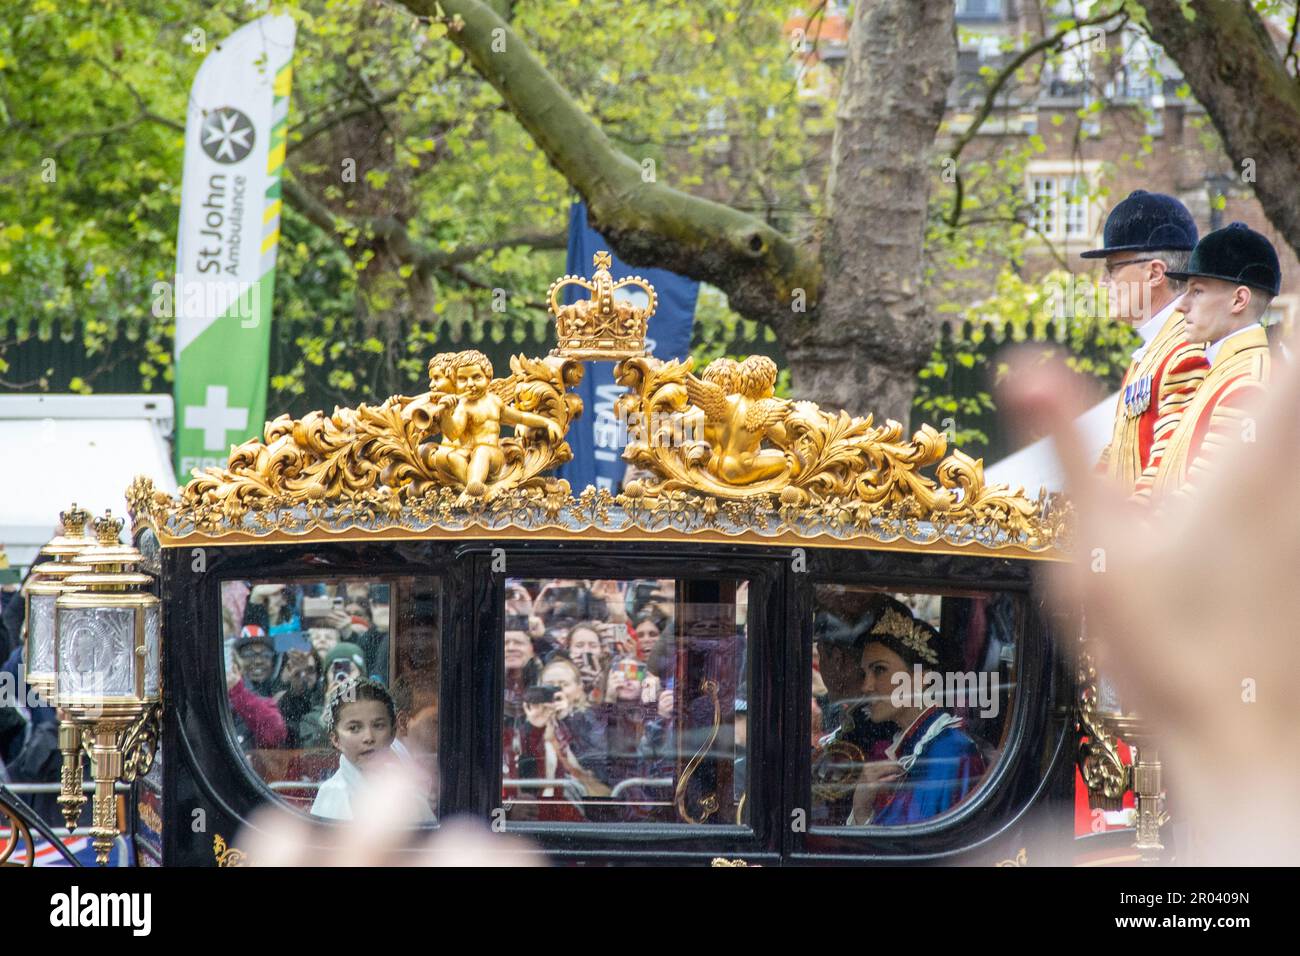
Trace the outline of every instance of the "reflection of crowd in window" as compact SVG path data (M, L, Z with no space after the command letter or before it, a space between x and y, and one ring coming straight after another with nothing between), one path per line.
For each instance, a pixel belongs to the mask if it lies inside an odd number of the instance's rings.
M437 705L436 634L423 634L431 628L412 624L404 638L406 653L398 658L400 676L390 684L390 584L357 581L334 583L278 584L229 581L222 586L222 607L228 695L236 739L265 779L276 782L322 783L312 812L329 817L350 817L350 801L368 771L389 757L408 765L418 779L426 781L428 795L436 792ZM434 656L431 662L417 659L421 654Z
M1002 648L1010 646L1010 619L1005 602L976 599L939 599L937 595L914 597L906 604L888 595L835 586L818 587L819 610L814 627L813 727L814 821L821 824L894 825L923 822L963 803L978 786L996 753L977 731L978 718L948 701L938 704L909 696L917 677L955 673L995 667L1003 661ZM942 631L923 618L924 611L940 621L944 602L949 606Z
M508 583L503 653L505 669L503 753L504 800L513 819L619 821L676 819L671 806L675 744L674 705L676 650L673 580L533 581L512 580Z

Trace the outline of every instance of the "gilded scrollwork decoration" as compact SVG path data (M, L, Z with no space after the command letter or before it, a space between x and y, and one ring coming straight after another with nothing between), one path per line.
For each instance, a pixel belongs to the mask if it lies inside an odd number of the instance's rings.
M567 275L552 285L548 299L557 324L557 348L544 358L512 357L509 376L495 378L491 362L477 350L440 353L429 362L429 389L423 394L269 422L262 436L233 448L226 465L197 473L174 499L140 478L127 491L137 531L148 527L163 546L191 536L446 532L493 534L505 531L634 534L668 531L709 539L849 542L1048 553L1068 547L1069 509L1060 500L986 482L982 462L948 447L945 435L926 425L907 438L901 425L775 396L777 366L764 356L714 360L696 376L691 360L664 362L647 354L645 336L657 303L653 286L639 277L613 280L608 253L599 253L591 280ZM565 436L583 404L570 390L582 380L582 360L615 360L615 378L626 390L615 407L629 434L624 456L636 474L618 494L594 488L573 489L552 473L573 455ZM560 293L571 285L591 293L587 299L561 306Z
M160 732L161 704L155 704L144 711L123 734L121 746L123 766L121 778L127 784L148 773L152 766L156 755Z
M709 697L712 707L712 721L708 736L699 749L688 761L679 778L676 786L674 803L680 820L692 824L702 824L720 810L720 802L716 793L707 793L700 796L694 809L690 805L690 783L696 772L711 750L721 728L721 710L718 681L706 678L701 683L700 691Z
M1087 641L1081 635L1078 660L1078 731L1080 738L1076 759L1083 781L1107 808L1117 809L1121 806L1124 793L1129 785L1129 771L1121 761L1116 738L1109 731L1100 710L1099 678Z
M247 854L243 851L227 844L221 833L214 834L213 849L215 862L218 867L244 867L249 865Z
M509 488L558 488L561 483L543 473L571 459L572 452L564 437L571 421L581 413L581 399L566 390L581 381L582 363L554 356L536 360L516 355L507 378L495 378L491 361L477 349L436 355L429 363L430 391L414 397L393 396L379 406L361 405L355 409L336 408L332 416L314 411L298 421L284 415L267 424L263 440L252 439L234 448L225 468L209 468L195 476L181 492L181 503L191 506L216 505L229 509L256 509L279 496L308 501L343 499L382 488L417 496L433 489L455 487L465 500L490 498ZM500 429L512 426L513 434L503 437Z
M0 867L33 867L36 855L36 846L26 823L16 809L11 807L0 797Z

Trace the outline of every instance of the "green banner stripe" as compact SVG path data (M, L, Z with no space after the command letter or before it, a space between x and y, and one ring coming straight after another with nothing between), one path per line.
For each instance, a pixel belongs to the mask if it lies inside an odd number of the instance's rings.
M262 435L266 416L266 388L269 377L269 351L274 272L268 269L248 291L184 349L177 364L190 373L178 376L176 394L177 471L178 483L188 482L192 467L226 463L231 445ZM207 439L220 435L219 447L207 448ZM257 297L255 310L252 299L254 288ZM192 374L202 369L203 375Z

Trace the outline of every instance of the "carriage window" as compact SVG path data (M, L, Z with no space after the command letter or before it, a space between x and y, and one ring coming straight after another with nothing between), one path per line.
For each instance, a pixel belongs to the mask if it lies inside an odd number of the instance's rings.
M737 824L746 822L747 765L746 582L657 579L581 580L555 579L507 579L503 636L504 706L502 741L502 801L510 821L617 823L641 822Z
M1000 756L1011 719L1020 603L1015 595L985 592L903 593L825 583L816 587L811 703L813 735L813 824L825 826L892 826L920 823L941 816L969 801Z
M386 761L401 763L411 771L411 818L432 823L436 811L440 640L438 621L440 581L425 577L404 577L226 581L221 585L226 687L234 735L249 765L283 801L321 817L351 819L353 800L365 789L367 777Z

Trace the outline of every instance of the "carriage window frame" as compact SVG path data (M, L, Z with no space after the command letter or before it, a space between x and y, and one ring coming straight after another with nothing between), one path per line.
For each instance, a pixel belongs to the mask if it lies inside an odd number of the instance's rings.
M800 684L811 683L813 630L817 585L841 585L894 593L938 593L946 589L962 592L1006 593L1017 603L1015 687L1001 756L969 798L949 812L919 823L896 825L809 825L804 832L790 834L784 859L796 863L835 858L846 860L941 859L953 853L967 853L1014 820L1029 798L1017 792L1017 780L1026 774L1025 768L1044 760L1038 787L1045 785L1070 744L1070 727L1059 705L1062 657L1050 640L1050 623L1041 602L1034 599L1033 560L1008 557L1006 571L993 571L986 556L950 555L952 565L937 573L922 564L923 556L880 553L864 567L847 566L842 555L820 550L809 555L810 573L795 576L787 606L788 626L800 639L792 640L788 666ZM812 748L798 746L811 738L811 709L802 698L795 700L789 759L796 781L791 789L793 808L812 806ZM1032 723L1042 712L1043 726Z
M263 805L287 812L318 825L337 826L349 822L316 816L310 810L286 799L258 771L242 748L235 731L234 716L225 684L227 663L225 648L223 601L225 584L232 582L297 586L364 581L369 585L381 584L390 586L389 681L386 685L390 690L398 642L395 638L401 617L393 612L403 591L398 585L399 581L423 578L435 586L438 624L438 662L437 683L440 708L447 693L448 652L451 643L446 632L448 583L452 576L448 567L437 561L428 567L390 568L378 572L355 568L338 567L326 571L256 567L241 571L224 569L215 576L215 653L220 672L220 691L218 695L219 737L229 756L262 798ZM432 794L433 822L412 826L411 833L431 832L439 828L444 817L456 812L446 799L444 786ZM447 723L439 719L437 767L439 780L444 780L447 772L445 757L449 752Z
M635 552L605 547L578 555L545 557L506 545L507 572L491 571L491 555L480 555L481 569L491 583L479 597L475 663L491 676L483 695L491 694L491 706L474 732L487 745L475 758L481 766L491 760L478 801L490 820L500 819L506 832L522 834L553 858L598 856L609 852L626 853L630 846L648 845L660 852L682 851L684 860L696 854L743 854L747 860L777 861L782 851L782 829L775 819L783 803L784 744L782 727L788 719L784 690L763 687L755 678L755 660L783 656L778 615L783 600L785 563L767 555L739 552L709 562L707 553L692 553L692 564L699 560L699 573L684 576L666 546L650 544ZM619 579L672 578L678 586L689 580L747 583L746 627L747 733L747 810L745 823L508 821L500 811L504 676L505 581L514 578L608 579L615 568Z

